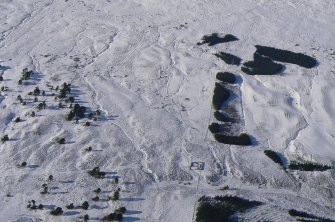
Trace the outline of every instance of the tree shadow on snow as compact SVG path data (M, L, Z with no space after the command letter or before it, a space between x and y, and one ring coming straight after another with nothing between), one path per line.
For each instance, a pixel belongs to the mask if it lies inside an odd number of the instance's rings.
M128 222L139 221L140 221L140 218L136 217L131 217L125 216L125 218L124 216L122 221Z
M141 214L142 212L143 211L131 210L127 210L127 211L126 215L130 215Z
M121 201L125 201L132 202L146 200L143 198L135 198L130 197L126 198L120 198Z
M78 211L70 211L66 212L62 215L67 216L72 216L80 214L80 212Z

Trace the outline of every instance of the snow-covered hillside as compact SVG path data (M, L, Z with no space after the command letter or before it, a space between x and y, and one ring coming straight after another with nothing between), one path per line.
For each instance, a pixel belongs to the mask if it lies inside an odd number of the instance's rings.
M288 0L282 1L266 0L169 0L165 1L151 0L0 0L0 75L4 78L0 83L0 137L8 135L9 140L0 144L0 221L83 221L83 215L88 214L91 221L97 221L122 206L128 208L123 221L168 222L172 221L191 222L194 215L197 200L202 196L231 195L262 202L261 206L256 207L241 214L238 219L245 221L296 221L295 217L289 215L287 210L294 209L335 220L335 165L335 101L333 97L335 90L335 3L331 0ZM215 122L212 98L218 72L232 72L238 77L238 82L230 87L235 96L229 103L239 119L233 132L251 134L253 146L238 146L218 143L208 129L209 124ZM314 57L319 63L310 69L286 63L283 72L274 76L248 75L241 71L241 66L228 65L213 54L224 51L241 58L242 63L253 59L256 45L263 45L305 54ZM312 171L285 170L265 155L264 150L275 150L288 165L290 161L309 162L327 165L333 168L325 171ZM211 46L197 44L205 36L214 33L235 35L240 40ZM92 119L65 120L76 102L86 108L86 114L94 112ZM71 92L66 93L76 101L71 105L57 98L64 83L71 84ZM88 174L95 167L106 173L105 179L96 179ZM32 200L43 205L44 210L29 210L26 205ZM89 209L65 209L68 204L80 205L85 201L89 202ZM201 171L189 169L192 162L205 162L205 168ZM34 71L31 77L19 84L24 68ZM64 212L62 216L50 216L50 211L60 206ZM120 187L120 201L107 200ZM99 202L91 199L98 195L92 191L100 187ZM37 86L40 90L40 96L29 95ZM41 194L45 182L48 187L48 194ZM38 109L38 104L44 102L47 108ZM60 138L65 138L65 144L58 143ZM54 180L47 180L51 174Z

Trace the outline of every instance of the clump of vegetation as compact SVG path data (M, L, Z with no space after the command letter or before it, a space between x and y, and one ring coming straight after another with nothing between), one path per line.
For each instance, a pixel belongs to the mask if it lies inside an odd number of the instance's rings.
M90 147L83 149L87 152L91 152L93 150L91 146L88 146Z
M106 173L99 170L101 169L99 167L95 167L95 168L87 172L90 174L90 175L96 178L100 179L105 178Z
M216 75L216 79L223 82L228 83L234 84L236 81L236 76L234 74L227 72L218 72Z
M18 117L13 121L16 123L20 122L21 121L20 117Z
M222 125L218 123L211 123L208 128L209 129L211 133L216 134L216 133L220 133L222 129Z
M7 135L5 135L1 137L1 142L4 143L4 142L9 141L9 136Z
M74 209L75 208L73 203L70 204L65 207L68 209Z
M35 96L39 96L40 94L40 89L37 87L36 86L33 92L34 97Z
M87 214L86 215L85 214L83 218L84 222L85 222L89 220L89 215Z
M120 199L120 194L118 190L117 190L115 191L114 191L113 195L110 199L114 201L116 201Z
M22 162L21 164L17 164L17 167L22 168L26 167L27 166L27 162Z
M247 74L252 75L274 75L279 73L283 70L284 66L280 64L274 63L271 58L262 56L261 54L255 53L254 56L254 61L249 61L244 63L242 68L240 69Z
M65 144L66 141L65 138L59 138L57 141L57 143L61 144Z
M93 191L98 194L101 192L101 188L97 188L97 189Z
M220 143L234 145L243 145L245 146L252 145L252 143L251 139L247 134L243 133L238 136L229 136L221 134L214 134L214 138Z
M100 200L99 196L96 196L91 199L94 201L99 201Z
M122 207L118 208L115 212L119 213L124 214L128 211L127 210L125 207Z
M32 201L28 201L28 203L27 208L31 210L43 210L43 205L41 204L37 205L35 200L30 200Z
M68 95L71 91L71 84L63 83L62 87L59 93L58 98L59 98L63 99L67 97L67 93Z
M42 186L43 192L42 190L41 194L48 194L48 186L45 182Z
M202 38L202 42L201 43L197 43L197 45L208 44L208 46L212 46L217 44L229 42L236 41L239 39L233 35L229 34L228 34L223 37L219 37L218 33L214 33L210 35L206 35Z
M22 103L23 101L22 97L23 96L19 95L17 96L17 100L21 101L19 102Z
M214 109L219 110L224 102L228 99L230 95L230 91L225 88L225 87L218 83L216 83L215 86L213 98L212 104L213 104Z
M37 107L39 111L40 110L48 108L47 107L46 103L45 102L44 100L43 102L39 103Z
M124 216L120 213L113 212L115 213L112 213L102 218L104 219L101 220L106 221L122 221L123 217Z
M298 219L298 221L311 221L328 222L333 222L334 220L327 219L322 217L315 216L315 215L300 211L299 211L292 209L288 211L289 215L294 216L292 217L297 217L304 218L306 219Z
M75 117L80 119L85 117L85 115L86 107L82 106L78 105L80 104L75 104L73 108L67 116L66 118L69 122L70 121L74 118L75 118Z
M89 203L86 201L85 200L81 206L82 209L87 210L88 210L89 206Z
M115 177L113 181L114 184L118 184L119 182L119 178L117 177Z
M291 161L288 167L292 170L309 171L325 171L331 169L331 166L321 164L310 162L306 162L302 163L294 161Z
M305 68L312 68L316 66L317 65L317 61L315 58L305 55L301 53L295 53L287 50L275 49L277 48L262 46L256 45L256 52L264 56L270 57L272 59L276 61L282 62L295 64Z
M27 68L24 68L22 72L22 76L21 80L29 80L31 77L33 73L33 72L31 69L29 72Z
M63 211L61 207L57 207L57 208L51 211L50 210L50 214L55 216L59 216L63 214Z
M277 152L270 150L266 150L265 149L264 154L267 156L276 163L277 163L282 166L284 167L285 165L280 156Z
M214 55L222 60L227 64L232 65L237 65L237 66L241 64L242 59L234 55L227 53L222 52L218 53L214 54Z
M232 207L240 212L242 212L250 208L261 205L263 203L256 201L252 201L238 197L234 196L218 196L214 197L214 200L219 201L228 205L232 206Z
M209 197L203 196L198 200L198 204L196 216L196 222L202 222L225 221L238 221L238 213L242 213L247 210L258 206L263 203L256 201L250 201L239 197L227 196L223 196Z

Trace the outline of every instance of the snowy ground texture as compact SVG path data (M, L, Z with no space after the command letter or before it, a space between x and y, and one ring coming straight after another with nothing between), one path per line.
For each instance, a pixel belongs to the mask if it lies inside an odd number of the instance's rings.
M8 135L11 140L0 144L0 221L78 221L85 214L96 220L122 206L128 209L123 221L170 221L191 222L196 200L203 195L234 195L263 202L261 206L244 213L241 217L245 221L296 221L288 213L288 209L296 209L335 220L335 171L313 172L286 171L263 154L265 149L271 149L280 153L288 160L306 160L335 166L335 103L333 99L335 92L335 5L333 0L178 0L0 0L0 73L4 79L0 85L9 88L0 94L0 136ZM226 71L236 73L241 79L236 87L237 96L236 107L241 116L241 130L255 137L255 145L247 147L218 144L208 130L209 123L215 122L211 106L216 73ZM251 60L255 51L254 45L264 45L303 53L315 57L319 63L317 67L308 70L288 63L283 73L275 76L251 76L241 73L240 67L227 65L212 54L222 51L239 56L245 61ZM80 104L94 111L98 108L103 114L89 127L82 126L88 119L79 120L78 124L64 119L70 108L60 108L52 93L59 94L46 85L60 86L65 82L72 83L72 94ZM240 41L211 46L195 44L205 35L215 33L234 34ZM39 101L45 101L48 108L38 111L33 97L27 94L37 86L47 94L38 97ZM97 166L108 174L105 179L96 179L88 175L87 171ZM24 67L34 71L32 78L23 85L17 85ZM78 205L87 200L90 205L89 209L66 210L65 206L71 203ZM32 199L45 206L45 210L31 211L25 206ZM205 171L192 171L188 168L193 161L205 162ZM106 201L117 187L121 188L120 201ZM49 194L40 194L49 174L55 177L49 184ZM61 206L65 213L61 216L51 216L49 211ZM92 191L98 187L102 189L98 203L91 200L96 194ZM57 144L57 138L66 138L66 144ZM16 99L19 94L26 103L25 107ZM27 162L27 166L21 169L15 165ZM227 185L231 188L225 192L218 189ZM119 184L112 184L114 177L119 177ZM83 150L90 146L94 149L90 153ZM37 112L35 117L29 116L32 111ZM22 122L13 122L19 116Z

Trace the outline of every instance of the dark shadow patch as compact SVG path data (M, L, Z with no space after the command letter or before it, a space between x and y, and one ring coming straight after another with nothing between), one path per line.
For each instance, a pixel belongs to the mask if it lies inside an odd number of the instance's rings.
M286 50L278 49L271 47L262 46L256 45L256 53L258 53L264 56L270 57L272 59L276 61L287 63L295 64L305 68L312 68L316 66L318 64L316 59L307 55L301 53L297 53Z
M226 64L239 66L241 63L242 59L234 55L228 53L220 52L215 54L214 55L224 61Z
M94 206L93 204L91 208L94 209L103 210L101 209L106 209L109 207L107 206L101 206L94 204Z
M8 66L4 66L0 65L0 72L3 73L8 70L11 68Z
M125 185L135 185L137 183L129 181L126 181L122 183Z
M202 196L198 201L196 213L196 217L195 222L202 222L225 221L239 221L240 214L250 209L261 205L263 203L256 201L250 201L239 197L229 196L222 196L210 197Z
M66 181L59 181L60 183L69 184L76 182L73 180L68 180Z
M221 122L230 123L235 123L236 121L236 120L230 117L226 114L222 112L218 111L215 111L214 113L214 117L217 118L215 119Z
M122 220L122 221L127 222L140 221L141 219L137 217L134 217L124 216Z
M214 138L215 138L217 142L224 144L235 145L247 146L252 145L252 141L250 137L250 136L246 135L248 134L243 133L238 136L230 136L222 134L217 134L219 133L215 134L214 133Z
M251 75L274 75L279 73L283 71L285 67L281 64L280 64L273 62L271 58L262 56L261 54L255 53L254 56L254 61L249 61L244 63L242 68L240 69L245 73Z
M206 35L202 38L202 42L197 43L197 45L209 44L207 45L209 46L213 46L221 43L225 43L239 40L238 38L233 35L229 34L228 34L223 37L221 37L217 34L219 33L214 33L211 35Z
M127 210L126 215L130 215L141 214L142 212L143 211L131 210Z
M62 214L65 216L71 216L78 215L81 213L78 211L69 211Z
M43 208L46 209L52 210L56 208L56 205L51 204L47 205L49 204L43 204Z
M134 198L128 197L130 198L120 198L121 201L127 201L129 202L142 201L146 199L142 198Z
M218 72L216 75L216 79L222 82L227 83L234 84L236 81L236 76L234 74L227 72Z
M34 164L26 166L31 169L35 169L39 167L39 165L35 165Z
M63 194L67 194L70 192L66 191L61 191L57 192L50 192L50 194L55 195Z

